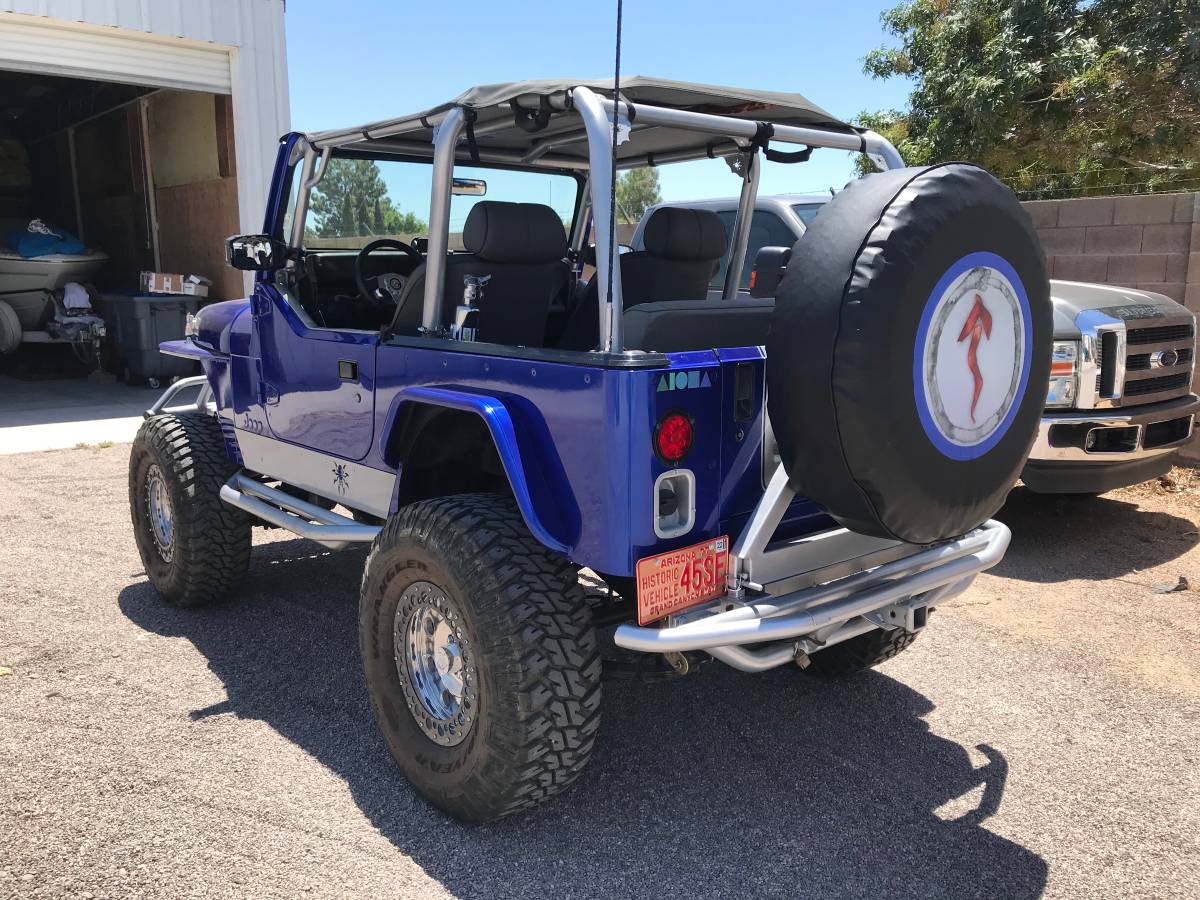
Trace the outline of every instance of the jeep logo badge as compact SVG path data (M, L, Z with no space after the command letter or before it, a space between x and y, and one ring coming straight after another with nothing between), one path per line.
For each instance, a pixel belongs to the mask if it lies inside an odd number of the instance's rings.
M992 253L978 252L962 257L943 274L926 303L919 326L913 357L914 399L927 437L944 456L960 460L975 459L990 450L1008 430L1024 395L1030 365L1027 350L1033 339L1027 296L1018 274L1004 259Z

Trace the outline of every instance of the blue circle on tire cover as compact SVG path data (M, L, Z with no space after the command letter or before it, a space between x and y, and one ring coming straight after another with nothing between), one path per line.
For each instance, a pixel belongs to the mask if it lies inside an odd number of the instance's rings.
M943 455L962 462L987 454L1004 436L1018 412L1027 387L1032 343L1032 322L1027 294L1019 276L1007 260L994 253L981 251L968 254L951 265L937 282L924 307L917 332L913 354L913 386L917 411L927 437Z

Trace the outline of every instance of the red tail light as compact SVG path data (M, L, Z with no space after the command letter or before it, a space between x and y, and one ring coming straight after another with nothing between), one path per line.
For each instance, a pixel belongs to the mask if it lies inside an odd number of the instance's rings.
M691 449L694 438L694 429L691 419L684 413L676 411L665 414L660 420L656 428L654 437L655 449L662 460L669 464L678 463Z

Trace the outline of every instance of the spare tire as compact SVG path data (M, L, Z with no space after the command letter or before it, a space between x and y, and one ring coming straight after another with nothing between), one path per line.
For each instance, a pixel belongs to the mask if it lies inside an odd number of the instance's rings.
M767 348L768 411L792 488L825 506L836 520L856 532L926 545L965 534L996 512L1018 477L1034 439L1044 403L1050 362L1052 317L1044 255L1028 215L1009 189L977 166L955 163L874 174L853 183L825 205L796 245L778 291Z

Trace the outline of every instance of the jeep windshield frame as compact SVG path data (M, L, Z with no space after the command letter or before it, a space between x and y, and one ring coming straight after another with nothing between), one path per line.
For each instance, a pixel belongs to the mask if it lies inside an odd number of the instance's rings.
M452 101L422 113L354 128L304 135L296 148L300 184L290 239L292 248L300 248L311 191L318 185L335 150L429 160L433 166L421 331L427 338L443 334L441 287L449 242L451 188L456 162L585 174L587 189L577 207L571 245L577 252L586 236L588 212L595 231L600 343L596 350L563 352L601 354L608 358L641 353L623 349L621 329L622 304L619 249L610 237L614 121L618 139L616 170L706 158L728 158L742 182L723 297L734 300L744 265L763 152L770 142L864 153L882 170L904 166L898 151L878 133L842 122L801 96L636 77L622 81L619 101L611 97L611 83L565 79L476 87Z

